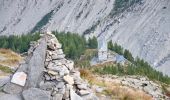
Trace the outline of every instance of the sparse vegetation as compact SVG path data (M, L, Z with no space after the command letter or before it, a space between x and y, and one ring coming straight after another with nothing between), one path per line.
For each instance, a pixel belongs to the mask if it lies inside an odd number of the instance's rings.
M115 2L112 10L110 14L111 17L113 17L113 16L126 10L130 7L137 3L139 3L143 0L115 0Z
M19 54L15 53L12 51L8 49L0 49L0 58L3 58L1 59L0 60L0 64L3 65L10 66L14 66L18 64L22 59L22 58Z
M80 73L82 78L88 80L89 83L93 85L97 85L98 86L103 87L106 89L100 94L98 95L103 95L103 94L107 96L111 97L111 99L116 100L114 99L118 100L116 99L121 100L139 100L137 99L142 100L151 100L151 96L148 95L141 91L135 90L122 85L118 83L115 83L113 79L113 81L109 80L105 79L107 80L101 78L101 77L94 75L94 73L89 70L85 69L80 69Z
M44 16L35 26L30 33L33 33L37 31L40 31L41 28L48 23L51 18L53 14L54 10L52 10Z

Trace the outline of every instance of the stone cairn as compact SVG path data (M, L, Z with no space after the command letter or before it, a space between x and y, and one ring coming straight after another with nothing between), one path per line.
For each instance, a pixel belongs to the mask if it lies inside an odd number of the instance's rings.
M31 42L31 46L29 50L28 51L28 56L26 59L25 63L21 64L13 76L11 76L10 80L5 83L4 82L2 93L0 93L0 100L98 100L98 99L90 88L89 84L85 81L80 78L80 72L75 70L74 67L74 62L66 59L61 48L62 46L54 35L49 32L48 32L44 34L41 34L41 38L36 42Z

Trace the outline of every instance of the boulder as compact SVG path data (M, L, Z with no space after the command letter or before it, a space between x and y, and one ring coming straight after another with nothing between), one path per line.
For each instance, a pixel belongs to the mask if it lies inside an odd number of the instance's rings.
M11 82L21 86L24 86L26 81L27 76L28 75L23 72L16 72L13 76L11 80Z
M68 75L67 75L63 77L64 81L71 85L75 84L74 83L74 81L73 77L72 77Z
M30 88L27 90L23 91L22 95L23 95L24 100L50 100L50 92L38 89L39 88Z

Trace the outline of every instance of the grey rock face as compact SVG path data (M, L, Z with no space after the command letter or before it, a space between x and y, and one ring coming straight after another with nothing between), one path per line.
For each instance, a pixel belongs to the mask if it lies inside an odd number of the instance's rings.
M23 95L24 100L50 100L50 93L46 91L38 89L39 88L30 88L30 89L23 91L22 95Z
M29 74L28 75L28 79L26 85L27 88L32 87L37 87L37 86L40 81L40 79L43 73L44 67L45 58L47 45L46 42L47 41L43 38L36 49L34 50L33 55L29 62L28 66L28 70Z

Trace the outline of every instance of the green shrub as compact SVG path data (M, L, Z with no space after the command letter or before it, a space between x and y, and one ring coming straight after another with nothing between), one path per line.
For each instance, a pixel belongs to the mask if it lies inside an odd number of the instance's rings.
M111 17L113 17L113 16L126 10L130 7L137 3L139 3L143 0L115 0L113 8L110 14Z

